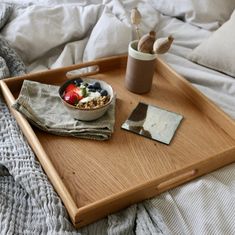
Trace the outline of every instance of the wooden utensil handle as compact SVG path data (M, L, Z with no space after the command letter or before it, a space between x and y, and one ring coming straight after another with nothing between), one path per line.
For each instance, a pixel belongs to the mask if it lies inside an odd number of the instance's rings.
M197 172L197 170L195 169L188 171L175 177L169 179L162 182L157 186L157 190L162 191L164 191L174 187L181 184L182 183L183 183L194 177Z

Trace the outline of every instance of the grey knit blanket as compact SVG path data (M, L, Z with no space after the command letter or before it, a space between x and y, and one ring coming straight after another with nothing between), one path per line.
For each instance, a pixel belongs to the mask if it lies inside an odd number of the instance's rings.
M140 235L163 234L170 234L157 210L150 201L146 201L137 205L133 205L126 209L79 230L77 230L72 226L67 213L60 199L54 190L48 179L34 155L13 117L9 111L1 96L0 97L0 234L15 234L49 234L89 234L93 235L112 234L136 234ZM20 75L25 73L25 68L24 64L14 50L9 45L7 41L0 37L0 79L8 77ZM14 6L0 3L0 31L11 15Z

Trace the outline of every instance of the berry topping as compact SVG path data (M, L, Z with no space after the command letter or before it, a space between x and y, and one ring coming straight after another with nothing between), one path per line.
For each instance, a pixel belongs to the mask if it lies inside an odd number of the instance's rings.
M68 103L77 107L81 104L82 106L86 107L92 104L96 104L100 100L99 106L103 104L109 100L109 96L107 90L103 89L102 88L100 82L98 82L88 83L79 78L74 80L73 79L73 83L68 84L64 91L63 99Z
M81 96L82 94L81 93L81 89L79 87L75 87L73 90L74 92Z
M70 91L75 89L76 87L76 85L74 84L70 84L66 87L65 92L66 93Z
M93 85L94 88L96 89L100 89L101 87L100 83L99 82L95 82Z
M90 89L95 89L93 85L94 84L88 84L87 88Z
M79 101L81 98L79 95L80 94L78 94L72 90L66 93L65 94L63 98L66 102L72 105L76 105Z
M100 92L101 96L107 96L108 94L109 93L105 90L103 88Z
M73 81L73 83L77 86L79 87L83 82L83 80L79 78Z
M87 91L92 92L96 92L96 89L94 88L89 88L89 90Z

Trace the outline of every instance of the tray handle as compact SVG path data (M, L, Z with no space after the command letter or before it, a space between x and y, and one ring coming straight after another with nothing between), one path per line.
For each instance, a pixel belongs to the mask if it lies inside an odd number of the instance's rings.
M77 64L57 69L58 72L62 72L68 79L70 79L78 77L94 75L100 73L111 70L125 67L127 62L127 56L125 55L117 55L119 56L115 56L108 58L100 58L96 60L92 61L84 62L80 64Z
M66 72L66 76L69 80L70 79L81 77L87 76L94 75L99 73L100 69L99 65L95 64L97 65L92 65L86 66Z
M167 179L158 184L156 188L159 191L165 191L176 186L180 185L180 184L185 182L191 179L192 178L194 178L197 172L197 170L196 169L192 169L192 170L185 172L179 175L169 179Z

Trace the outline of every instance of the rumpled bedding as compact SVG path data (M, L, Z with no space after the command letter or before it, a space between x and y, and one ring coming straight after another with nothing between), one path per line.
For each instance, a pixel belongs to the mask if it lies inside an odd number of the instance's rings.
M18 75L25 72L29 73L64 66L97 58L120 54L127 52L128 43L136 37L135 32L130 23L130 10L137 5L142 15L142 21L140 27L142 35L153 29L157 31L157 37L173 35L175 39L170 51L161 57L171 66L219 106L229 115L235 119L235 78L223 74L196 64L187 59L188 53L214 32L163 14L154 8L152 1L116 0L101 1L97 0L87 1L64 0L26 1L3 0L2 2L13 4L5 14L4 20L0 20L1 29L0 34L1 52L4 45L15 53L12 59L19 62L13 64L19 71L11 66L6 54L0 54L2 61L0 70L4 68L1 78ZM72 227L67 214L60 200L47 179L35 157L1 98L0 129L1 136L0 143L0 189L0 228L1 234L142 234L235 234L234 220L235 216L235 163L166 192L152 199L132 206L121 212L117 213L86 227L81 230L76 230ZM8 6L0 4L0 13Z

